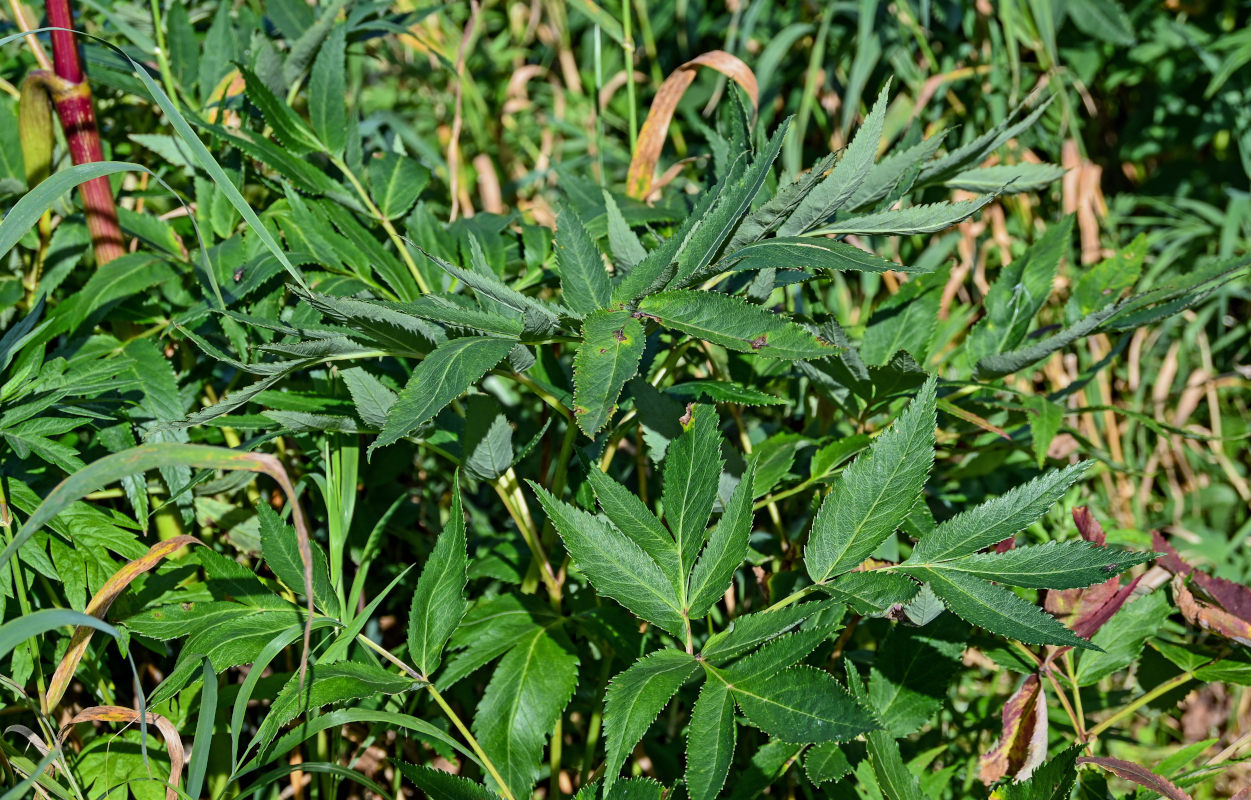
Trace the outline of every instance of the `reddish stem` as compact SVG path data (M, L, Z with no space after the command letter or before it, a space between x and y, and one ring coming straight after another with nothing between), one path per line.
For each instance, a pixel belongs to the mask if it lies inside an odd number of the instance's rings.
M72 162L76 165L104 161L103 149L94 113L90 88L85 78L73 29L74 22L69 0L45 0L49 27L65 29L51 31L54 68L58 80L53 81L52 97L66 138ZM124 254L124 244L111 188L107 177L99 177L81 184L80 189L84 211L98 267Z

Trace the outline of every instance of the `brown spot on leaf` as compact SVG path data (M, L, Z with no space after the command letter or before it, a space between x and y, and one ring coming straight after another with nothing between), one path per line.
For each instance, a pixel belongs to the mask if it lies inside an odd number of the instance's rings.
M679 420L680 424L685 428L692 423L694 404L689 402L686 407L686 411L683 416Z
M628 339L624 333L624 328L613 330L613 335L617 342L624 342Z
M750 342L750 344L753 350L760 350L766 345L767 335L763 334Z

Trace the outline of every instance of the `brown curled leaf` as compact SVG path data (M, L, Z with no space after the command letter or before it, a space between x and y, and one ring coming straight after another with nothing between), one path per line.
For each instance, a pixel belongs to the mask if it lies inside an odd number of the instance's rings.
M113 453L87 465L59 483L30 515L0 553L0 564L8 563L22 545L63 510L92 492L125 476L169 466L186 466L201 469L263 473L276 480L292 509L292 520L297 532L297 543L303 568L307 611L300 671L300 686L304 682L311 646L311 632L314 613L313 598L313 565L309 528L293 486L281 462L274 455L240 451L216 446L193 444L163 443L144 445Z
M999 739L989 752L982 756L980 775L982 782L989 786L1007 776L1019 781L1029 777L1046 758L1048 730L1047 705L1038 674L1027 675L1021 687L1006 701L1002 714L1002 731Z
M164 738L170 761L170 772L166 795L166 800L179 800L179 793L176 789L185 763L185 752L177 729L169 719L148 711L145 721L158 729ZM98 706L85 709L74 716L62 726L59 736L62 745L73 726L85 722L116 722L130 725L139 723L140 719L139 713L129 708L118 706Z
M153 545L145 555L126 564L108 579L87 605L85 609L86 614L102 619L116 599L136 577L149 571L165 558L183 547L201 543L197 538L186 535L180 535ZM66 652L51 679L46 694L46 702L49 709L54 708L59 704L91 639L95 629L81 625L76 629Z
M1102 547L1106 545L1106 535L1101 526L1087 506L1082 506L1074 509L1073 516L1079 532L1083 539L1097 546Z
M1186 587L1184 576L1178 575L1173 578L1173 590L1179 608L1184 618L1191 624L1251 647L1251 623L1219 607L1200 600Z
M1123 779L1148 789L1172 800L1193 800L1190 796L1170 781L1140 765L1125 760L1107 757L1095 757L1083 756L1076 759L1077 764L1090 764L1102 768Z
M640 131L627 176L627 194L633 198L645 199L651 190L654 174L667 134L668 128L681 97L694 80L696 69L701 66L710 68L722 73L739 84L747 94L755 108L758 101L758 85L754 73L743 61L725 51L715 50L701 54L683 64L667 77L657 91L646 119Z
M1244 621L1251 622L1251 588L1235 582L1213 576L1196 569L1182 559L1177 550L1166 540L1160 532L1156 531L1153 535L1153 549L1166 554L1157 559L1157 563L1176 575L1186 575L1226 611Z

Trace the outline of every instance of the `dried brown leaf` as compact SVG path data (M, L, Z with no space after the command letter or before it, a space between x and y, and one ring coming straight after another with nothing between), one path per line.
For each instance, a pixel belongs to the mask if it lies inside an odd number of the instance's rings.
M657 91L646 119L640 131L627 176L627 194L638 199L646 198L652 187L653 176L667 135L668 128L681 97L694 80L696 69L701 66L716 70L738 83L748 95L754 108L758 101L758 87L755 75L743 61L725 51L715 50L701 54L683 64L667 77Z
M1174 593L1178 606L1186 620L1199 627L1251 647L1251 623L1217 606L1205 602L1196 597L1187 587L1183 576L1178 575L1173 578Z
M1047 705L1040 678L1036 673L1027 676L1021 686L1005 704L1002 714L1002 733L994 747L981 758L980 779L988 786L1007 776L1019 781L1027 779L1046 758L1048 729Z
M179 800L179 793L176 789L185 763L185 753L178 731L170 720L149 711L146 715L146 722L155 726L163 736L170 760L170 769L169 784L166 789L166 800ZM140 720L139 713L129 708L118 706L97 706L85 709L74 716L63 725L60 732L60 741L64 742L73 726L85 722L115 722L127 724L137 724Z
M86 606L86 614L102 619L116 599L136 577L151 570L163 559L183 547L201 543L197 538L186 535L176 536L152 546L145 555L126 564L110 577ZM46 696L47 708L55 708L62 698L94 632L94 628L79 626L75 631L67 650L50 681Z

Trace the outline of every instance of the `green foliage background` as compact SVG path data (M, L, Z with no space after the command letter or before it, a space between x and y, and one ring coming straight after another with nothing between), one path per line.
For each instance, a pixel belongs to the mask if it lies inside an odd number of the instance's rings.
M888 798L1231 797L1250 783L1251 626L1248 407L1247 243L1251 233L1251 26L1240 2L695 2L398 3L283 0L222 4L170 1L77 7L107 163L72 167L59 138L51 177L28 177L15 88L37 63L10 7L0 71L0 499L0 672L10 726L0 742L7 796L94 797L325 797ZM694 57L719 49L743 61L757 80L757 101L717 72L701 68L677 106L648 198L628 196L625 176L661 81ZM97 174L113 181L129 253L97 266L74 186ZM1106 544L1073 520L1084 505L1107 533ZM1169 542L1203 577L1155 555Z

